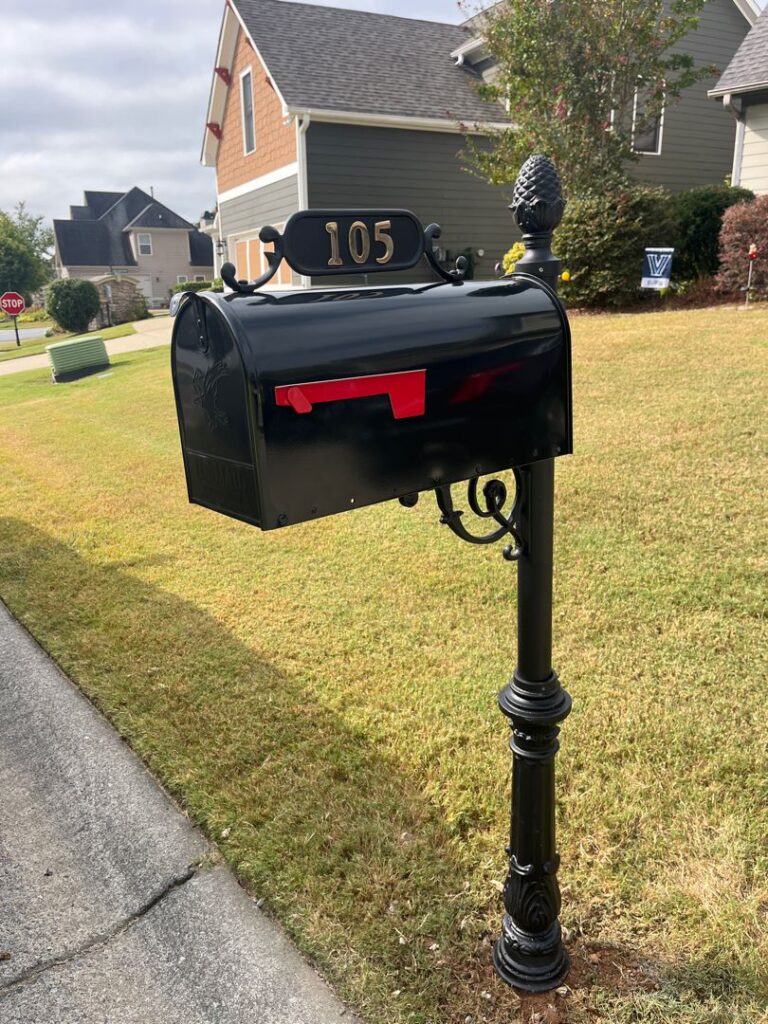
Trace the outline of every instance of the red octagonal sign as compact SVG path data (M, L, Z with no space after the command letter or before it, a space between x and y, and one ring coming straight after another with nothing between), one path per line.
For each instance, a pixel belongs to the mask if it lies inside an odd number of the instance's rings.
M16 292L8 291L3 294L0 298L0 308L8 315L13 317L18 316L25 311L25 302L23 297Z

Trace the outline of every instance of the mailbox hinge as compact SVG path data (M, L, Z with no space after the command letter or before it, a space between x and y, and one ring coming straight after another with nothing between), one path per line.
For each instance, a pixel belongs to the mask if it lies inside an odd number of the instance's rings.
M440 522L449 527L454 534L466 542L476 544L491 544L511 536L515 543L505 545L502 554L507 561L517 561L525 553L525 543L519 532L518 515L522 492L520 472L516 467L513 471L515 483L515 495L511 508L506 514L503 510L509 493L503 481L496 478L487 481L482 490L484 508L480 502L478 494L479 477L472 478L467 484L467 500L472 512L481 519L493 519L497 528L485 534L474 534L464 526L462 519L464 512L455 508L450 484L435 487L437 504L442 514Z

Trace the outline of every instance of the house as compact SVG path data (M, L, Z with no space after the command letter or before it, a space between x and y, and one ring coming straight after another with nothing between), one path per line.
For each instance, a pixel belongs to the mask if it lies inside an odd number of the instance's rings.
M709 96L721 101L723 108L736 119L736 136L733 154L732 181L734 185L740 185L758 194L768 193L768 8L749 32Z
M507 208L512 187L493 187L466 169L464 135L476 132L478 123L509 124L504 109L482 102L475 87L494 72L483 46L481 17L456 25L276 0L227 0L222 20L204 132L202 163L216 168L219 246L237 267L238 276L254 280L267 265L258 230L267 223L281 229L291 214L305 208L409 208L426 224L436 220L443 228L441 256L449 260L470 251L476 277L487 277L517 235ZM698 84L635 144L641 159L633 171L644 180L676 189L721 182L730 170L735 129L731 118L707 101L707 83ZM698 29L685 39L685 49L701 63L726 66L759 14L754 0L708 0ZM284 264L273 282L278 288L303 283ZM424 278L422 267L391 278L405 280Z
M124 193L117 192L85 191L83 205L70 207L70 219L53 220L56 272L59 277L84 277L95 280L108 276L128 275L152 306L166 305L173 285L189 280L210 280L213 275L213 248L211 239L149 194L135 187Z

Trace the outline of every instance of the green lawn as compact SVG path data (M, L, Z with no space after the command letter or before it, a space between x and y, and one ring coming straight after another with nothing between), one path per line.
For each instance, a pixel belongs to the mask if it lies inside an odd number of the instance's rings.
M0 379L0 594L219 845L245 885L276 915L342 994L373 1024L506 1024L523 1019L574 1024L755 1024L768 1020L768 846L766 566L765 429L768 311L757 309L576 318L574 322L575 456L559 460L556 559L555 664L575 703L558 757L562 911L575 963L570 992L523 1005L489 970L490 943L498 930L508 799L507 730L494 698L514 667L515 572L498 551L465 546L443 527L430 495L411 511L392 503L268 534L187 504L166 348L118 357L111 373L54 388L43 371Z
M46 337L30 339L22 342L21 347L16 346L15 337L7 341L3 338L0 342L0 362L21 357L43 353L48 345L60 341L73 339L77 337L90 337L98 335L107 340L131 335L135 333L134 324L123 324L77 336L70 334L62 334L55 337L46 338Z

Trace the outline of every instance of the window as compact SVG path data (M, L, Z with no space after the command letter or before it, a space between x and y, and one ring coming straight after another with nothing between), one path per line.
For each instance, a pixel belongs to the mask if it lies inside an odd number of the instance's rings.
M656 116L649 119L644 113L644 101L641 89L635 89L632 130L632 147L636 153L644 155L661 155L663 118L664 109Z
M241 87L244 151L246 155L252 153L255 149L255 136L252 79L252 74L250 68L241 75Z
M187 283L188 279L189 278L185 275L177 275L177 282L178 284Z
M204 282L206 279L204 275L195 275L194 280L196 282Z
M151 256L152 252L151 235L148 233L139 233L137 238L138 246L138 255Z

